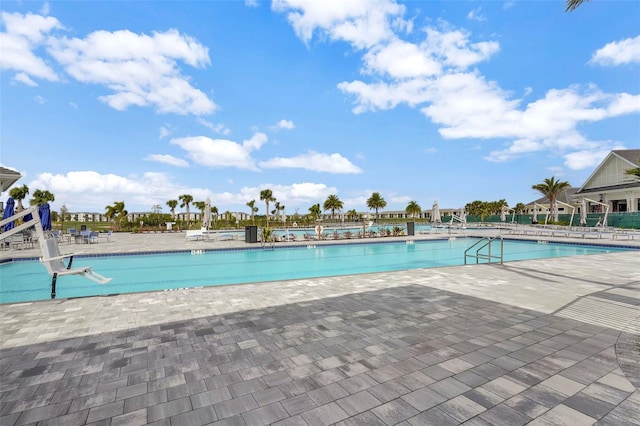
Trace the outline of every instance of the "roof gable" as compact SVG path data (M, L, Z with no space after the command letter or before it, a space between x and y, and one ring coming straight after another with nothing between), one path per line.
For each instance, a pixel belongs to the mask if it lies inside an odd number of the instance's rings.
M591 175L580 188L578 192L582 192L590 189L603 188L632 183L634 179L632 176L625 174L625 171L637 167L640 160L640 149L634 150L615 150L610 152Z
M640 167L640 149L631 149L629 150L616 150L612 151L612 152L633 164L634 167Z
M568 187L559 193L556 200L567 204L576 204L575 195L579 188L573 187ZM537 199L533 201L528 203L527 205L531 205L535 203L540 204L549 204L549 199L545 196Z

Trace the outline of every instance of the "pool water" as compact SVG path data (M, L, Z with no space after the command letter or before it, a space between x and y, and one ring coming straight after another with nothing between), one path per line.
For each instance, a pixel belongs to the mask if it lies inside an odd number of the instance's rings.
M74 257L73 267L90 265L96 272L113 279L109 284L100 285L79 276L61 276L57 282L57 298L64 298L206 286L210 286L378 272L459 265L464 264L464 251L479 240L474 238L459 238L454 240L414 241L395 243L386 243L315 245L287 248L264 249L218 250L163 254L92 257ZM0 303L8 303L49 299L51 278L39 261L18 261L0 265ZM504 240L505 261L604 253L628 250L619 248L532 242Z

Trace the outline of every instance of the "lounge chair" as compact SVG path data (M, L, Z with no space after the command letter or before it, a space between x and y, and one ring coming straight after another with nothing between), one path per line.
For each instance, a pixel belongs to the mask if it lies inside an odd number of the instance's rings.
M187 241L192 240L198 241L203 239L204 238L204 234L202 230L187 230L186 233L185 238Z
M58 276L71 275L79 275L101 284L105 284L111 281L111 278L107 278L91 270L91 267L83 267L71 269L74 254L60 255L57 240L50 238L44 241L41 245L43 256L40 260L45 266L48 272L52 277L51 299L54 299L56 294L56 282ZM69 264L65 266L64 259L69 259Z

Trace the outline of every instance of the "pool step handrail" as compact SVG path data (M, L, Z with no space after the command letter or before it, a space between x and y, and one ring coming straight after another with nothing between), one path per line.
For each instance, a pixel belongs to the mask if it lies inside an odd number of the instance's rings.
M465 250L464 255L464 264L467 265L467 257L476 258L476 264L479 264L480 259L487 260L487 263L491 264L493 259L499 259L501 265L503 264L504 256L504 240L502 236L498 236L494 237L485 237L481 239ZM500 240L500 248L499 255L492 254L492 243L496 240ZM488 248L487 254L479 252L486 247ZM468 253L477 246L479 246L474 253Z
M261 236L261 246L263 249L267 247L267 245L268 243L270 247L268 248L274 249L275 245L275 240L272 236L268 242L265 238L264 232L262 232L260 236Z

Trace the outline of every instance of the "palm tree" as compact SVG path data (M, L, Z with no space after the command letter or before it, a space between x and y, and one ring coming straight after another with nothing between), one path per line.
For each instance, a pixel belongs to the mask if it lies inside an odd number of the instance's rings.
M417 213L419 215L422 211L421 207L420 206L417 202L418 201L410 201L405 209L406 213L411 215L412 218L415 218Z
M331 216L332 220L334 220L335 212L335 210L342 210L343 206L343 202L339 199L337 195L333 194L328 196L323 205L323 209L326 211L331 209Z
M565 12L572 11L573 11L579 7L585 0L567 0L566 3L566 5Z
M376 223L378 219L378 211L379 209L383 209L387 205L386 201L382 198L378 192L374 192L371 197L367 200L367 207L370 209L375 209L376 217Z
M312 205L308 210L310 214L314 217L315 217L315 220L318 220L321 214L321 210L320 205L319 203Z
M216 206L212 206L211 209L212 214L214 222L214 230L216 227L216 222L219 212L218 208Z
M175 220L175 208L177 207L178 203L178 201L176 200L170 200L166 202L166 204L169 208L170 206L171 215L173 220Z
M200 210L201 214L201 217L203 217L206 206L206 202L202 201L196 201L192 203L196 208Z
M348 218L353 220L358 218L358 214L356 210L354 209L352 209L347 212L347 216Z
M532 189L539 191L543 195L549 200L550 205L550 209L551 215L554 221L558 222L558 211L557 213L555 202L558 196L562 191L571 185L566 181L556 181L554 177L549 178L545 178L543 182L532 186Z
M30 201L30 205L35 206L35 205L40 206L46 204L46 203L55 201L55 197L50 191L46 190L38 190L34 190L33 197Z
M489 206L490 214L500 214L501 212L504 208L508 208L508 204L505 199L502 199L498 201L491 202Z
M187 194L183 194L178 197L178 198L181 202L180 206L181 208L186 207L187 223L187 227L189 227L190 223L190 203L192 203L193 199L192 195Z
M255 224L255 214L258 210L257 206L256 208L255 206L256 200L252 200L246 203L246 205L250 208L251 214L251 218L252 224L256 225Z
M492 211L492 207L491 203L484 201L477 200L465 205L464 210L469 214L476 217L480 217L481 221L484 222L484 217L490 215Z
M17 201L17 205L16 212L18 213L24 210L22 202L27 196L29 193L29 188L25 184L20 187L15 187L11 189L9 193L10 197Z
M269 189L265 189L260 192L260 200L265 201L266 209L265 208L266 216L266 226L268 229L269 223L269 206L270 202L275 202L276 199L273 196L273 192Z
M636 178L640 178L640 167L639 167L637 168L636 168L625 170L625 174L632 176L635 176Z
M280 202L276 201L274 205L274 209L272 212L273 216L274 215L277 221L280 214L281 206Z
M526 206L523 203L519 202L514 207L515 212L518 214L522 214L526 210Z
M105 207L105 217L108 219L113 219L117 229L119 229L122 221L125 219L128 214L127 210L125 210L125 204L123 200L119 202L115 202L111 206L109 205Z
M68 207L67 209L66 204L63 204L60 209L60 213L61 229L64 229L64 221L66 220L68 212Z

